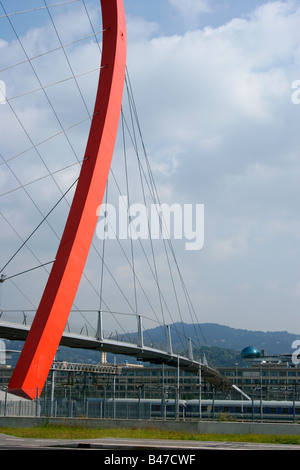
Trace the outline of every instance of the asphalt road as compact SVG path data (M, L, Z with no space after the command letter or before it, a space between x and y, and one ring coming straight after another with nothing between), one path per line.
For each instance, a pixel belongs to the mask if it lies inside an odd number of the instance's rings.
M124 451L124 456L133 451L132 455L142 451L145 458L140 463L156 464L193 464L194 462L192 455L197 455L197 452L205 450L215 451L234 450L236 451L247 450L300 450L300 445L286 445L226 442L185 441L171 440L109 438L80 440L33 439L31 438L20 438L0 433L0 451L17 450L96 450L103 450L107 456L116 455L120 456ZM153 461L147 462L148 456L153 454L169 456L163 458L158 462ZM186 455L185 460L180 461L179 455ZM168 462L162 461L167 459ZM116 463L121 465L121 462ZM111 454L117 451L117 453Z

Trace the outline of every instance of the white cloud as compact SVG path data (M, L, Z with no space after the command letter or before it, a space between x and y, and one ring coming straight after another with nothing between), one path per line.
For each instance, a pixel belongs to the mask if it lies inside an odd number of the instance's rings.
M272 289L272 302L263 288L276 278L276 286L284 282L291 293L299 278L295 265L298 256L299 158L298 107L291 102L292 84L299 76L299 49L298 30L300 10L294 2L268 2L244 18L236 18L221 26L190 30L188 26L200 13L212 13L210 1L169 0L183 17L190 32L163 37L161 24L128 16L128 66L145 144L155 176L162 202L203 203L205 207L205 242L203 250L191 255L180 251L180 258L187 255L183 264L193 287L192 298L199 300L199 311L217 321L226 316L230 322L230 314L236 301L235 310L242 310L246 302L249 314L254 288L260 282L260 296L255 304L259 311L259 300L272 309L271 314L281 316L287 299L279 289ZM31 101L31 105L24 99L18 110L35 142L41 141L43 134L53 134L60 129L45 108L42 100ZM64 127L87 115L78 101L76 87L63 87L51 98ZM0 107L6 127L0 129L2 151L6 158L30 146L5 105ZM40 149L51 170L59 168L62 153L68 164L77 161L68 146L57 139ZM69 56L75 71L94 67L96 47L88 41L69 50ZM19 226L26 219L25 235L38 217L25 216L27 206L20 195L16 195L5 201L4 207ZM47 68L42 70L43 60L39 60L40 73L45 80L58 80L70 75L62 55L48 56ZM63 15L57 22L66 42L87 33L88 25L64 21ZM30 53L36 53L36 46L55 44L54 37L48 28L41 28L26 34L26 41L36 38ZM40 194L39 204L57 202L58 193L53 185L41 183L30 191ZM4 78L9 96L27 87L35 88L32 75L22 73L11 84ZM88 130L87 124L68 133L79 148L78 155L82 155ZM81 82L84 94L91 108L97 75ZM20 53L15 42L0 42L1 51L17 61ZM55 178L65 190L75 175L75 168ZM17 183L1 165L1 180L8 191ZM121 151L118 144L113 165L115 174L124 174L124 168L119 165ZM122 263L112 249L111 253L118 274L125 276ZM270 317L266 314L258 328L267 328ZM240 325L255 327L246 323L252 316L247 315L247 319L240 318ZM292 318L297 308L289 298ZM63 214L59 214L58 225L62 226ZM30 175L20 172L27 182ZM237 289L246 284L249 289ZM9 211L14 204L15 212Z
M183 149L177 156L177 166L171 180L160 173L161 184L172 185L175 202L187 200L205 204L206 229L204 249L198 255L190 277L205 278L208 272L218 273L221 259L225 278L234 280L226 295L234 295L236 279L247 279L249 284L261 282L260 299L263 305L269 305L274 315L281 316L287 299L279 289L264 293L264 275L268 280L274 273L292 288L295 283L296 270L297 237L299 194L299 162L297 156L299 147L298 114L299 108L291 103L291 84L298 78L299 62L299 41L297 32L300 22L300 8L294 2L274 2L265 4L243 19L236 18L221 27L190 31L185 34L153 38L141 46L133 46L133 57L129 57L129 71L134 80L145 139L156 150L150 154L163 167L165 150L171 147ZM290 320L294 321L293 313L298 307L290 301ZM206 287L209 292L214 290L216 275ZM261 317L263 327L268 328L269 315ZM244 302L253 295L244 291ZM203 300L202 311L210 305ZM215 289L223 295L220 284ZM259 281L255 274L256 270L260 271ZM275 297L278 303L271 307Z
M250 19L230 22L226 27L207 31L196 31L180 36L166 37L153 39L141 47L133 48L133 56L129 58L129 70L134 79L139 109L145 109L148 113L142 113L143 127L149 134L149 141L156 143L158 147L169 146L169 140L189 153L188 161L204 152L222 159L222 168L226 162L235 161L237 155L229 155L230 147L241 144L245 147L243 156L239 156L237 171L242 163L246 168L250 161L261 160L263 152L255 150L261 145L262 150L276 128L282 134L281 146L283 150L287 143L284 139L286 121L291 121L293 110L290 105L290 93L291 77L296 66L293 56L296 50L297 38L295 31L296 14L284 15L284 21L280 21L280 8L275 9L272 4L267 12L274 17L269 19L268 24L276 24L277 28L266 29L264 22L267 7ZM277 44L283 35L285 47L281 44L281 53L279 58ZM207 142L213 143L213 152L207 152ZM284 55L288 58L289 66L281 62ZM269 159L272 152L264 152L265 158ZM260 69L263 63L267 64L264 70ZM273 147L272 139L268 143ZM202 167L207 164L203 161Z
M211 11L211 1L209 0L169 0L169 3L178 10L183 17L187 20L194 20L199 14L203 13L207 13Z
M239 257L244 255L247 249L247 236L243 231L242 233L234 235L230 238L217 240L212 243L212 253L214 258L217 262L230 261L234 257L238 256Z

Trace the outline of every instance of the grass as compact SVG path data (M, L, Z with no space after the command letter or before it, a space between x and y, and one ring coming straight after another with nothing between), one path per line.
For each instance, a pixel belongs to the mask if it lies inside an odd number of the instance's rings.
M150 439L156 439L160 440L164 439L183 440L208 441L245 442L262 443L300 445L300 435L263 435L249 434L245 435L229 434L195 434L184 432L159 430L150 428L148 429L95 429L78 427L55 425L46 425L44 426L28 428L12 428L6 427L0 428L1 433L24 438L47 439L66 439L70 440L75 439L79 440L86 439L107 438L112 437L121 438Z

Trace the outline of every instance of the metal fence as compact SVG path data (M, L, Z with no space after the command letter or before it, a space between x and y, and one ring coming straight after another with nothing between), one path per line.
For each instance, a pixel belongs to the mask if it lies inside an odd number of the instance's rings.
M22 400L8 401L0 401L0 416L16 416L29 417L40 416L41 412L40 408L40 404L36 401L28 401Z
M31 401L17 398L9 400L6 396L4 400L0 400L0 416L45 417L87 418L132 420L137 419L145 420L158 419L206 420L239 421L263 421L300 422L300 402L279 401L275 402L258 401L210 400L201 399L201 407L199 400L155 399L145 399L141 398L123 399L113 397L74 399L70 397L50 398L41 398Z
M63 399L59 399L52 402L48 401L38 401L40 400L28 401L19 400L11 401L0 401L0 416L7 416L32 417L36 416L53 417L69 417L77 418L84 417L89 418L142 419L151 419L151 407L150 403L134 403L126 402L126 403L111 401L106 402L102 401L91 401L87 400L83 401Z
M44 401L42 400L40 404L40 412L42 416L65 417L71 417L78 418L82 417L91 418L95 418L136 419L151 419L152 417L150 401L145 403L138 400L125 400L127 401L110 399L106 400L93 399L77 400L71 400L67 398L61 398L50 402L50 400Z

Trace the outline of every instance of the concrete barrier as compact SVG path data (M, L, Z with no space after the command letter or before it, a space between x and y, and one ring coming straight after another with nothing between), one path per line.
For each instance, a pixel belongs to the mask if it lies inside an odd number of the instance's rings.
M213 433L220 434L256 434L289 435L300 435L300 425L293 423L274 423L248 422L188 421L166 420L125 420L109 419L87 418L54 418L2 416L0 419L0 433L2 427L32 427L50 425L57 425L89 428L112 429L118 428L137 429L148 429L152 428L164 430L179 431L196 434L200 433L205 434Z

